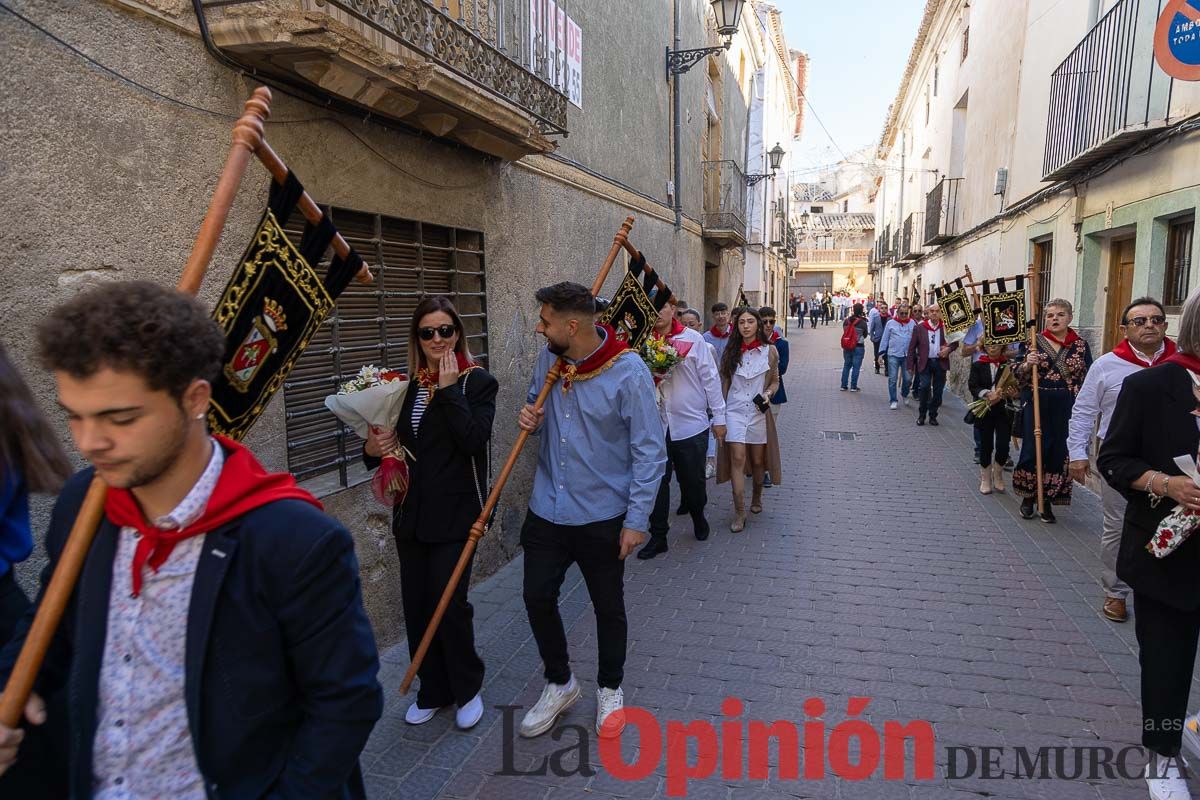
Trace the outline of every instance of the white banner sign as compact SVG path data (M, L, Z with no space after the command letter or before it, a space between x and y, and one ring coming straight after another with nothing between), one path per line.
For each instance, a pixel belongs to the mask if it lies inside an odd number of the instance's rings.
M582 109L582 70L583 36L581 27L560 8L554 0L530 0L530 61L536 65L535 71L564 94L573 105Z

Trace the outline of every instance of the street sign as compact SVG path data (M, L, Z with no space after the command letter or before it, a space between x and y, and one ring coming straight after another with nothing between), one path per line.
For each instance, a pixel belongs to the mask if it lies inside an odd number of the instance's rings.
M1154 52L1156 60L1162 70L1172 77L1188 81L1200 81L1200 0L1167 0L1157 24L1154 39Z

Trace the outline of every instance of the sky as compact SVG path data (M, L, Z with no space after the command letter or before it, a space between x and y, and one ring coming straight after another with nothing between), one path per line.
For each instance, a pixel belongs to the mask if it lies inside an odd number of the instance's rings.
M834 163L855 150L878 141L890 102L894 100L924 10L925 0L773 0L783 16L784 31L790 48L807 52L810 58L807 95L810 105L805 111L804 133L793 156L793 169L800 170L817 165Z

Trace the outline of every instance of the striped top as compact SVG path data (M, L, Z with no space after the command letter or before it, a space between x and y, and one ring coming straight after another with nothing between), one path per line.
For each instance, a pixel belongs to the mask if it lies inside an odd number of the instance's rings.
M414 402L411 421L414 437L418 436L419 427L430 398L430 390L422 385L419 389Z

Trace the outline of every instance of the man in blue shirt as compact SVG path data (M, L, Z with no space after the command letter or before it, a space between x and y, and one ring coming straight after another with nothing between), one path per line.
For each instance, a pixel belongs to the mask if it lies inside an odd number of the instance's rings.
M530 624L545 668L546 688L520 725L521 736L532 737L550 731L559 715L580 698L580 688L570 668L566 638L558 607L559 589L571 563L580 565L596 615L599 658L596 729L602 736L618 736L624 725L622 682L626 652L627 624L623 595L624 559L643 542L667 460L664 429L659 417L652 378L641 357L615 338L613 331L593 324L594 301L590 292L578 283L564 282L537 291L536 298L542 304L537 331L547 338L547 349L540 354L518 423L523 430L540 436L538 463L529 509L520 537L524 552L524 597ZM562 376L550 391L543 407L535 411L533 404L557 358L565 360Z
M880 345L881 359L886 358L888 366L888 383L890 407L894 411L897 407L897 382L898 379L905 407L909 405L909 380L906 368L906 361L909 345L915 330L915 324L910 318L910 309L908 305L901 304L897 309L895 317L886 323Z

